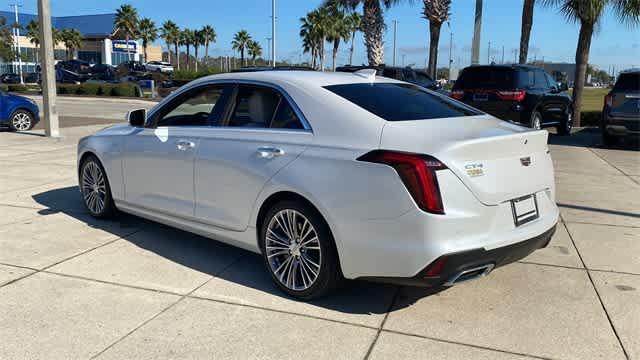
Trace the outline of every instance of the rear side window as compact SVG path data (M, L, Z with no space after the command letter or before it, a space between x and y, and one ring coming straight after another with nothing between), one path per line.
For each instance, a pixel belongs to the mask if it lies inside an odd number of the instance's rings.
M231 118L227 126L232 127L268 128L270 124L279 102L279 94L273 90L268 88L256 86L249 86L241 85L239 89L234 108Z
M640 91L640 72L633 73L624 73L620 75L614 87L614 90L633 91Z
M512 89L516 88L516 71L510 68L496 67L471 67L464 70L456 82L454 88L457 89Z
M479 115L480 112L453 101L444 96L432 93L420 87L411 84L379 83L370 84L365 83L326 86L326 89L342 97L356 105L388 121L399 121L457 117Z

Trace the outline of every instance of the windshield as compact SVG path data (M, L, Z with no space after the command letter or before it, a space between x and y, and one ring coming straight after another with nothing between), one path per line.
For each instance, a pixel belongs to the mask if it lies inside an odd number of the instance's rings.
M342 97L360 107L388 121L420 120L427 119L458 117L479 115L483 113L452 100L445 96L431 92L416 85L401 83L358 83L356 84L349 84L326 86L326 89Z

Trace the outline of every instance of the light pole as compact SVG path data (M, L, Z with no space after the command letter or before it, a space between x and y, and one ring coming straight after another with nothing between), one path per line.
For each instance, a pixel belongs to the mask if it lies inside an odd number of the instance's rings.
M272 66L276 68L276 0L272 0L272 39L271 37L272 43Z
M452 70L453 56L452 58L453 40L453 33L451 30L450 22L448 20L447 25L450 31L450 47L449 62L448 77L448 81L451 81ZM436 71L436 78L437 76L437 69Z
M24 84L21 53L20 46L20 25L19 21L18 8L23 6L16 3L10 5L14 6L15 18L14 30L15 38L15 45L18 63L18 67L19 67L18 71L20 78L20 84Z
M396 45L397 35L397 20L393 20L394 27L393 34L393 65L395 68L396 64L396 57L397 49Z
M472 50L471 65L479 64L480 60L480 37L481 33L482 11L482 0L476 0L475 14L474 27L474 33L472 43Z
M43 97L43 111L45 127L45 134L49 137L60 137L59 131L58 116L56 105L56 83L54 65L55 67L54 56L54 47L52 35L52 25L50 9L50 0L38 0L38 9L40 29L39 28L40 41L42 85Z
M490 64L491 63L490 59L491 49L491 41L488 42L488 46L487 61L488 59L487 64Z

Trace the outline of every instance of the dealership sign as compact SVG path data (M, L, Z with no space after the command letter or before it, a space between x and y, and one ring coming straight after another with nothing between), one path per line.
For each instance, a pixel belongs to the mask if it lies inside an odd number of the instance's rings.
M126 52L136 53L137 51L137 43L134 41L130 41L129 40L128 45L126 40L113 40L112 43L112 52L121 52L128 53Z

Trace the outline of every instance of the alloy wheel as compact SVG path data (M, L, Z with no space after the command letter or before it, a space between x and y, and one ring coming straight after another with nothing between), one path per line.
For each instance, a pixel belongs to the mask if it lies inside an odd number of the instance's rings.
M266 229L265 240L266 256L270 269L280 283L290 290L299 291L307 290L315 283L318 278L322 264L322 254L317 231L309 220L301 212L291 209L283 209L276 213L271 219Z
M84 165L82 172L82 191L84 200L87 207L93 214L100 214L105 210L106 195L107 197L105 177L101 168L96 162L90 160Z
M18 112L13 116L12 121L13 128L19 131L25 131L30 129L31 127L31 117L26 113L22 112Z

